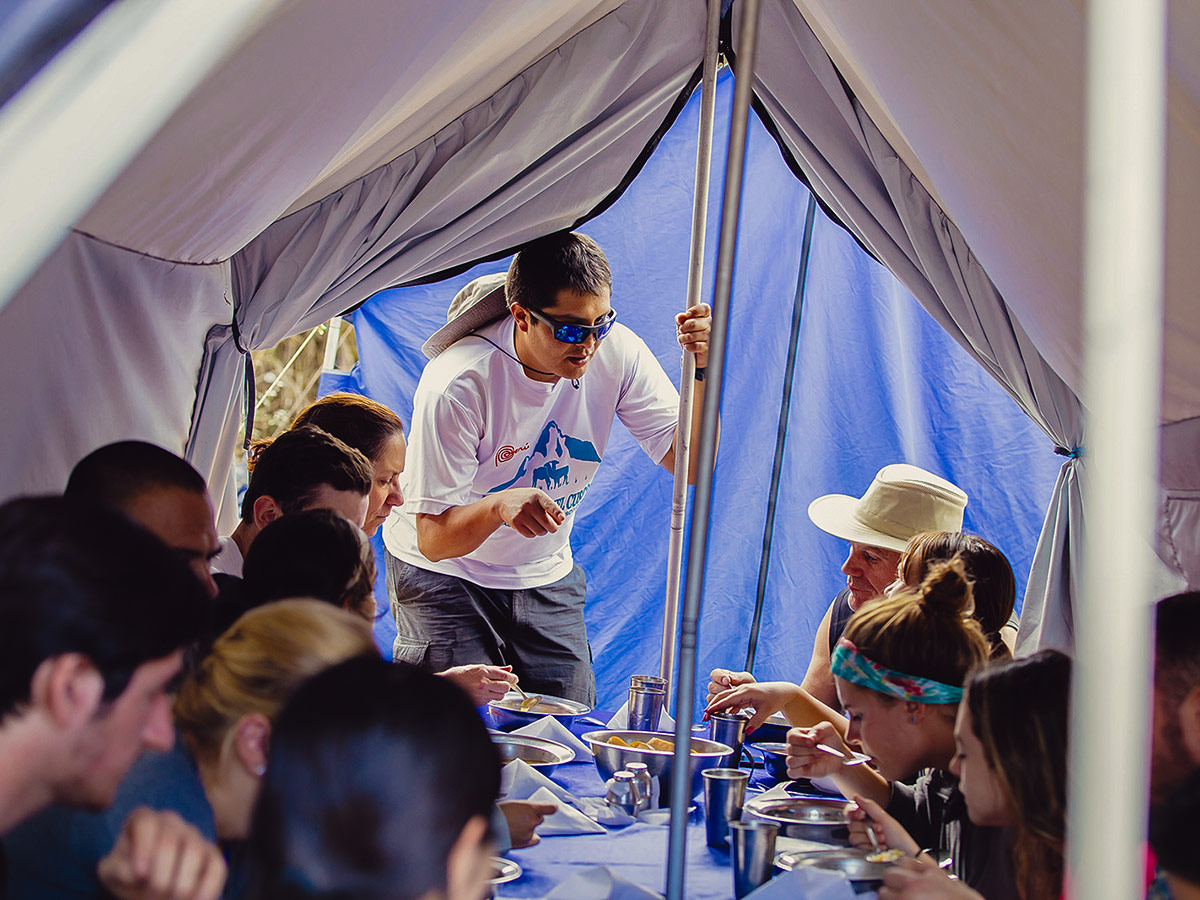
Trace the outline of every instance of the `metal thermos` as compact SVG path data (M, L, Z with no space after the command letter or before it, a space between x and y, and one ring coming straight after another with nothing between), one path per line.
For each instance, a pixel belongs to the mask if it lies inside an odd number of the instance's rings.
M639 797L639 812L654 807L653 788L653 782L646 763L632 762L627 764L626 770L633 774Z
M638 812L638 795L633 774L627 771L618 771L607 783L605 801L609 807L621 810L631 817L635 818Z

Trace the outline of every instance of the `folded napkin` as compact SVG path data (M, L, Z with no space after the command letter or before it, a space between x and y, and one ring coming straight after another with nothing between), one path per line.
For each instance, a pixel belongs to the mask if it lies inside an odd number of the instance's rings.
M874 900L876 893L856 894L850 882L843 873L809 868L798 868L775 877L746 896L744 900L865 900Z
M608 722L607 728L611 730L626 730L628 722L628 701L626 701ZM659 731L673 731L675 726L675 721L664 709L660 716Z
M560 721L552 716L547 715L512 732L514 734L547 739L557 742L566 746L576 753L576 759L590 759L592 755L590 748L565 727Z
M556 794L546 788L540 788L527 798L530 802L537 803L557 804L558 810L544 819L543 823L536 828L536 833L542 837L557 835L602 834L606 833L605 829L583 813L569 805L560 801Z
M793 795L786 790L787 786L791 782L781 782L753 797L747 797L747 801L752 799L757 802L791 798Z
M542 900L662 900L662 895L636 884L613 872L604 866L597 866L573 874L550 891Z
M523 760L517 759L505 764L501 770L501 800L528 800L539 790L547 790L555 796L555 802L578 804L576 797L543 775Z
M602 797L581 797L577 806L588 816L603 825L611 827L623 827L634 823L634 818L618 808L610 807Z

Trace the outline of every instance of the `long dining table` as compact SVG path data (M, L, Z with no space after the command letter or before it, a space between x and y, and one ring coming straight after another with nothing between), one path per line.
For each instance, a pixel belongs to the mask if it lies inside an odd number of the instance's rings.
M606 828L604 834L546 836L533 846L504 854L521 866L523 873L519 879L496 887L497 898L541 898L575 872L601 865L632 882L661 894L665 891L669 826L638 822L622 828ZM687 830L686 895L690 900L730 900L733 896L733 879L729 851L707 846L701 796L691 806ZM577 797L603 797L605 786L591 755L580 754L573 762L558 766L548 777ZM775 782L758 765L751 772L747 800ZM598 727L574 722L570 729L577 737ZM709 737L706 723L695 727L695 737Z

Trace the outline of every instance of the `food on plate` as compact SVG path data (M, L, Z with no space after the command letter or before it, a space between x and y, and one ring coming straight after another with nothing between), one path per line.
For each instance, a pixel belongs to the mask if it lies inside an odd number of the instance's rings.
M653 738L648 742L649 748L662 751L674 751L674 746L673 742L657 738Z
M865 856L866 861L872 863L891 863L905 856L904 852L899 849L891 848L870 853Z
M606 742L613 745L625 747L629 747L630 744L618 736L611 736Z

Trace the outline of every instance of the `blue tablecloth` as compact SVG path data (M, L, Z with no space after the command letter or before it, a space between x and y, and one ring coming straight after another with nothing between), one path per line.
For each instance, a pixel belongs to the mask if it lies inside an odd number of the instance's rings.
M496 896L500 898L535 898L544 896L556 885L578 870L603 864L631 881L661 893L665 891L668 838L669 827L637 823L624 828L607 830L605 834L545 837L534 847L511 851L506 855L520 864L525 873L519 880L497 887ZM685 883L688 900L731 900L733 893L729 852L707 847L702 807L689 813ZM549 777L577 796L603 796L604 784L591 756L557 768ZM759 769L752 777L751 789L763 783L764 777ZM595 729L594 725L572 726L577 735ZM696 731L697 736L707 736L707 727Z

